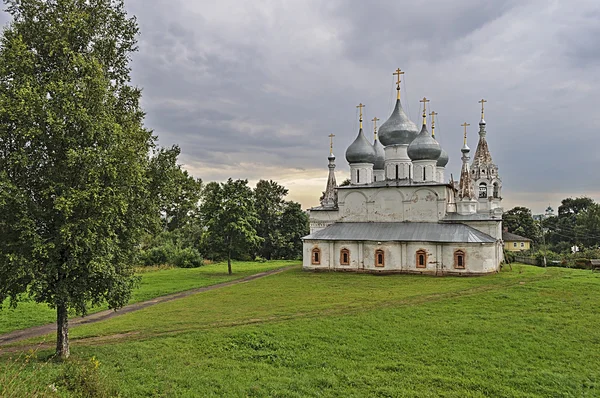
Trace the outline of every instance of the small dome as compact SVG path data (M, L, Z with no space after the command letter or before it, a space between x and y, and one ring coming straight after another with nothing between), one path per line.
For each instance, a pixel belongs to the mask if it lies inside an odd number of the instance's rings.
M449 161L449 157L447 152L442 148L441 151L441 153L437 161L437 167L446 167Z
M384 148L378 140L376 137L375 140L373 144L373 147L375 151L375 155L374 170L384 170L385 166L385 153Z
M355 163L374 163L376 156L375 150L373 146L365 137L361 128L355 141L347 148L346 155L346 159L350 164Z
M424 124L420 133L410 144L407 151L408 155L413 161L418 160L437 160L440 156L441 152L441 148L439 144L429 133L425 124Z
M384 146L397 145L407 145L411 143L419 133L417 126L408 118L402 107L400 100L398 99L391 115L386 122L381 125L379 129L379 139Z

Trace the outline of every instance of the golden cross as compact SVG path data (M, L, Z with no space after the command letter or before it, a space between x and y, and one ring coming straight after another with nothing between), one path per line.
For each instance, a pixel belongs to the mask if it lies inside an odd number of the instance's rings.
M464 143L466 146L467 134L467 127L471 125L465 122L461 126L465 127L464 128Z
M478 102L481 104L482 108L481 115L482 113L482 120L484 117L483 118L484 114L484 104L489 101L482 99Z
M423 97L423 99L419 101L423 103L423 125L426 125L426 104L431 101L425 98L427 97Z
M359 117L360 125L361 130L363 127L362 123L363 121L363 115L362 110L365 106L365 105L361 103L355 108L359 108L360 112L360 119Z
M330 134L329 136L330 140L330 154L333 154L332 147L333 149L333 139L335 136L334 134Z
M400 91L401 76L406 72L401 71L401 69L399 68L392 74L395 76L397 76L397 99L400 99L401 89Z
M380 119L376 117L373 117L375 118L371 120L374 122L374 139L377 140L377 123Z
M377 123L380 119L376 117L373 119L372 120L374 123L374 130L376 134L377 131Z
M436 138L435 137L435 116L439 114L433 110L430 114L431 118L432 137Z

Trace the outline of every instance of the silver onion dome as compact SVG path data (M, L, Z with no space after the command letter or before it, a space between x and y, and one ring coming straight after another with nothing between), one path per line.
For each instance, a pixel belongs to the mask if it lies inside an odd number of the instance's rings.
M373 144L373 147L375 151L375 155L374 170L384 170L385 166L385 153L384 148L377 138L375 138L375 140Z
M449 161L449 156L447 152L442 148L441 151L441 153L437 161L436 167L446 167Z
M383 123L379 129L379 140L384 146L397 145L407 145L411 143L419 133L417 126L409 118L403 109L399 98L390 117Z
M355 163L375 163L376 153L374 148L364 135L362 128L361 128L355 141L347 148L346 153L346 159L350 164Z
M441 148L438 142L430 135L425 124L424 124L420 133L410 144L407 151L408 155L413 161L420 160L437 160L440 156L441 152Z

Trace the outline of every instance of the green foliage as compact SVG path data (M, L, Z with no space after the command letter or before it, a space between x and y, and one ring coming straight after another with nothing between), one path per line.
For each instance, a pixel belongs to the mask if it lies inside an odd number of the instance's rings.
M78 397L97 398L106 398L118 396L118 394L114 387L110 386L106 378L102 376L99 371L100 363L94 356L87 361L79 360L70 360L64 364L60 377L55 382L56 390L60 391L64 389Z
M232 273L230 262L235 254L252 250L262 243L263 239L257 235L255 227L259 222L255 208L252 190L248 186L248 180L235 180L230 179L225 183L218 183L212 182L207 184L203 192L203 198L200 210L202 222L206 229L203 238L203 242L205 253L209 253L209 258L228 258L228 272Z
M267 259L271 259L275 248L279 246L282 240L281 233L279 229L284 206L284 198L287 194L288 190L274 181L259 180L253 192L256 214L258 221L256 228L257 235L262 238L262 242L258 250L258 255Z
M162 148L157 149L151 159L149 167L150 187L150 191L159 201L160 213L162 217L162 224L166 230L172 231L178 228L181 228L194 220L201 194L202 186L202 179L196 179L191 176L177 164L177 159L180 153L180 149L177 145L168 149Z
M271 181L260 180L253 192L256 210L259 222L256 228L257 235L264 240L258 250L258 255L267 259L291 259L300 258L302 254L302 243L301 238L309 233L308 217L301 207L299 203L284 200L288 190L275 182Z
M198 250L193 247L187 247L183 246L182 241L183 241L181 231L175 231L171 232L163 232L153 237L149 235L139 254L139 262L145 266L151 266L168 265L185 268L190 268L202 266L203 262L202 257Z
M503 226L508 229L509 232L531 239L535 242L538 242L541 238L541 231L538 225L535 223L530 209L523 207L516 207L503 214Z
M127 16L122 2L110 0L4 0L14 21L3 31L0 49L0 281L0 303L8 297L14 306L24 292L39 302L47 302L64 315L68 307L84 315L90 306L106 301L111 308L118 308L128 301L136 281L131 267L136 245L156 213L157 206L148 189L148 154L154 143L153 135L142 126L144 114L139 105L141 91L130 84L129 55L136 50L137 22ZM59 315L59 330L67 319Z

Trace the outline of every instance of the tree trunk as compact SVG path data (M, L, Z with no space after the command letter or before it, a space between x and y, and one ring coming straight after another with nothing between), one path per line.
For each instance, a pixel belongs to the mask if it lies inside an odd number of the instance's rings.
M228 274L231 275L232 275L231 258L231 250L229 250L228 253Z
M231 241L232 243L231 235L228 239L228 274L231 275L232 275L231 258Z
M62 359L67 359L70 355L68 333L68 309L65 303L57 305L57 337L56 356Z

